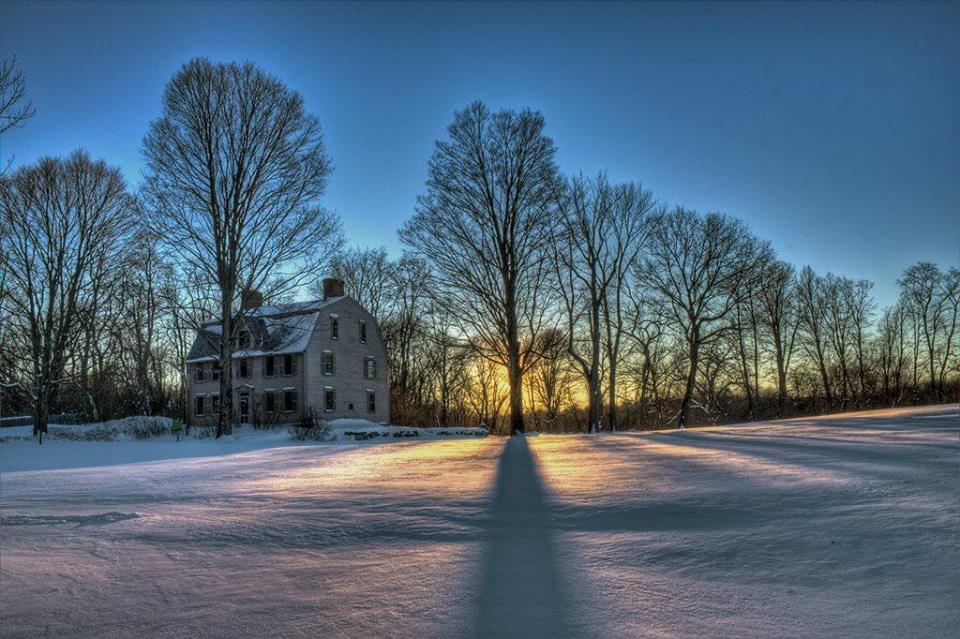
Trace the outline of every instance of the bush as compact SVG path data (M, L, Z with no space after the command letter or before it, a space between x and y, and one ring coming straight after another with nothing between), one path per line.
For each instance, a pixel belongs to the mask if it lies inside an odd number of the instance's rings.
M310 413L303 415L298 423L290 426L289 431L292 438L298 441L328 441L333 438L330 429L324 420L319 417L313 409Z
M134 416L121 419L103 422L86 427L50 427L49 437L53 439L76 441L114 441L125 438L144 439L160 436L171 432L172 419L165 417Z
M209 439L214 437L216 433L216 426L210 425L204 426L194 426L189 429L190 436L196 439Z

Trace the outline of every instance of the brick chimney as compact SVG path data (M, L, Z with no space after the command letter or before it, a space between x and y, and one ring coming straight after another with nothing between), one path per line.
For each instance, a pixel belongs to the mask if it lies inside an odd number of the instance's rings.
M324 300L334 297L339 297L344 296L344 283L342 279L336 278L323 278L323 290Z

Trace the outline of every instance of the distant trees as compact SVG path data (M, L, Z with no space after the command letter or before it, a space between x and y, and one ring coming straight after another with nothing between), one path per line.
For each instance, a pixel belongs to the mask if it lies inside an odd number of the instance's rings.
M553 237L552 219L558 180L553 141L544 135L544 117L531 110L490 112L480 101L455 114L446 139L438 141L428 168L427 192L419 198L414 216L401 228L400 236L413 253L430 263L434 276L432 296L436 304L449 311L462 338L479 354L505 367L510 388L510 432L524 431L522 396L524 372L537 361L536 338L543 329L546 309L541 299L548 291L549 266L546 260Z
M797 315L796 286L794 268L788 263L778 260L773 260L762 268L760 287L760 303L759 322L771 345L776 375L777 401L776 417L781 417L785 414L787 395L787 375L794 350L796 336L799 326Z
M915 331L921 337L935 401L941 401L945 393L945 379L950 360L957 348L956 339L958 324L958 308L960 304L960 269L952 268L943 273L936 265L928 262L921 262L907 269L898 281L901 291L901 299Z
M808 265L801 270L796 287L796 293L798 301L798 325L801 343L808 357L816 368L822 383L822 389L827 402L832 405L834 400L830 373L829 350L829 332L827 310L829 299L829 292L825 290L825 284Z
M636 182L613 183L605 176L560 178L542 115L531 110L494 112L478 102L457 113L430 159L426 189L399 235L409 252L394 257L384 248L344 248L338 218L318 205L331 169L318 124L298 94L252 64L214 64L203 59L190 61L172 78L163 95L163 110L142 141L148 168L140 197L129 194L118 171L79 152L67 158L46 158L0 178L0 414L32 412L38 437L55 411L71 411L91 421L134 413L185 415L185 361L197 328L212 316L224 316L219 434L230 431L233 337L244 297L257 289L273 300L322 291L317 281L332 272L378 320L389 357L392 422L417 425L482 424L496 432L588 430L661 427L960 398L960 269L921 262L907 268L899 280L900 297L890 308L877 307L872 282L787 264L737 217L666 206ZM25 121L33 110L23 102L23 79L10 61L0 68L0 132Z
M216 64L202 58L188 62L171 80L164 91L162 116L151 124L142 144L148 167L144 191L152 224L178 256L178 262L215 287L222 326L219 342L222 369L217 437L231 431L232 399L232 357L236 312L245 291L264 290L275 296L294 290L328 269L330 259L342 243L337 217L317 205L331 169L317 118L305 112L302 96L252 64Z
M389 308L395 303L396 293L396 265L389 260L385 247L374 249L347 249L332 257L330 268L332 273L343 280L346 291L375 317L379 320L383 319ZM317 280L310 288L311 294L318 298L323 296L322 280Z
M10 310L9 347L23 356L15 360L13 375L31 397L34 417L34 434L41 437L46 432L51 403L58 391L76 380L65 377L69 356L77 351L81 322L96 310L104 282L117 276L115 256L121 251L135 212L135 201L128 193L120 171L79 151L67 158L43 158L36 164L19 169L1 183L2 221L0 228L0 251L5 257L4 281L9 290L7 303Z

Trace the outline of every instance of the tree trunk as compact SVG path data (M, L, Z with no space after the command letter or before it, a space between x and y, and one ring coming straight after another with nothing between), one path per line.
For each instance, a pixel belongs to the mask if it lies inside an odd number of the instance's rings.
M220 357L221 361L220 380L220 393L219 410L216 433L216 438L232 433L232 405L233 379L232 344L231 337L233 325L232 308L232 295L224 294L221 302L222 328L220 339Z
M608 424L611 432L616 432L617 428L617 400L616 396L617 380L617 367L614 355L609 362L610 369L609 374L608 405Z
M783 348L779 330L774 330L773 334L775 349L775 357L777 369L777 417L780 418L784 417L786 397L786 375Z
M525 429L522 407L522 372L519 365L519 345L511 345L511 355L508 368L508 377L510 397L510 429L511 435L524 433Z
M588 378L589 399L588 412L588 432L593 433L598 432L601 419L602 407L602 399L599 376L596 366Z
M817 347L818 366L824 388L826 399L829 405L833 406L833 395L823 355L819 344Z
M43 441L43 437L48 431L49 407L49 394L47 391L46 383L42 387L37 389L36 396L34 415L33 435L38 438L39 444L42 445Z
M682 429L686 427L688 420L690 406L695 385L699 355L699 335L695 334L689 345L689 355L690 359L687 380L678 418L678 428Z

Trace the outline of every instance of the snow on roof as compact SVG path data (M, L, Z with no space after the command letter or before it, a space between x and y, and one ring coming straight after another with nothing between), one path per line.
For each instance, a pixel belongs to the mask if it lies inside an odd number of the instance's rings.
M245 317L265 317L303 313L307 313L320 310L342 299L343 295L320 300L305 301L265 306L258 307L245 312ZM219 320L212 320L212 323L219 323Z
M232 358L241 358L274 354L299 353L305 350L320 313L313 308L321 308L340 298L332 298L322 302L307 302L266 308L247 313L242 320L255 339L251 340L256 348L234 351ZM203 329L199 331L185 363L193 363L218 359L218 341L223 327L218 322L204 325ZM280 308L284 310L263 312L263 310Z

